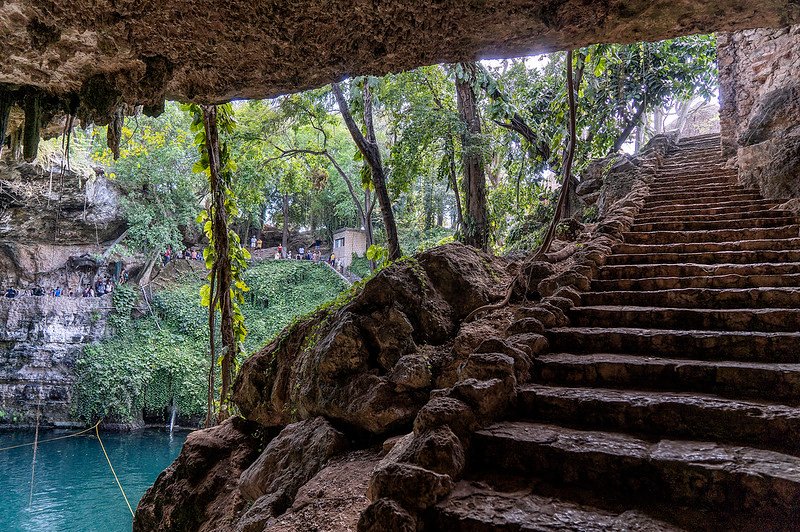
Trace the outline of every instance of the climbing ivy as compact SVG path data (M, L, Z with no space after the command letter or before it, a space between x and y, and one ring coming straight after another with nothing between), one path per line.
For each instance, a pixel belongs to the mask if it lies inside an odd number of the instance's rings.
M178 285L154 294L152 304L155 315L132 319L111 338L85 348L76 365L77 382L73 403L73 415L89 423L103 418L108 421L131 422L141 418L166 420L173 401L184 423L189 419L199 422L205 414L208 370L207 354L209 338L206 312L198 303L197 293L202 283L198 278L184 278ZM253 265L245 274L245 280L251 289L241 307L247 317L249 332L239 361L267 343L298 316L304 316L333 300L346 291L346 284L327 267L303 261L269 261Z
M109 318L109 322L115 329L119 330L127 326L131 316L131 312L135 305L138 298L138 294L131 284L121 284L116 286L112 294L112 298L114 310Z

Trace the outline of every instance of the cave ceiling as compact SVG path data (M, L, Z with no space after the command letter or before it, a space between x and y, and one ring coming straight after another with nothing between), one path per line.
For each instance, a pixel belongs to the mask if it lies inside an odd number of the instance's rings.
M760 27L776 27L800 22L800 6L795 0L731 1L670 0L597 1L587 0L428 0L234 0L219 2L192 0L0 0L0 83L10 90L24 91L33 86L64 102L90 104L100 119L120 103L158 106L166 99L212 103L241 98L263 98L313 88L348 76L394 72L429 64L477 59L521 56L596 43L653 40L694 33Z

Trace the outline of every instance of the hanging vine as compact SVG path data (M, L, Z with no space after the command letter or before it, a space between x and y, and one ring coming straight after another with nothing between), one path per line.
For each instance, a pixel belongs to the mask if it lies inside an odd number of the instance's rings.
M200 159L192 169L198 173L205 173L208 179L211 197L207 209L200 214L198 221L203 224L204 232L209 242L203 254L208 271L208 283L201 288L201 302L209 308L208 319L210 365L209 369L206 426L213 425L216 367L220 366L221 382L216 423L224 421L230 414L230 398L232 381L237 369L237 358L247 333L240 305L244 302L244 294L248 289L243 277L250 254L241 244L238 234L231 227L230 220L237 217L239 213L232 187L233 175L236 167L230 156L227 142L220 142L220 135L230 135L234 128L233 108L230 104L218 105L201 105L192 104L185 107L193 116L191 130L196 134L195 139ZM221 350L217 358L215 338L217 310L220 317Z

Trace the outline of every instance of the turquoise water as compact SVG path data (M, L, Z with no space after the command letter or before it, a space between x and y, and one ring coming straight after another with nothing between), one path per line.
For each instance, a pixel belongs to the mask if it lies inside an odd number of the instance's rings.
M32 446L0 452L0 532L114 532L131 530L132 518L95 437L86 435L39 445L37 455L32 505L28 505L31 483ZM185 433L175 433L172 437L165 431L150 430L123 434L100 433L115 469L134 509L146 490L178 454L185 438ZM33 441L33 431L0 433L0 448ZM40 433L40 439L61 436L69 432L49 431Z

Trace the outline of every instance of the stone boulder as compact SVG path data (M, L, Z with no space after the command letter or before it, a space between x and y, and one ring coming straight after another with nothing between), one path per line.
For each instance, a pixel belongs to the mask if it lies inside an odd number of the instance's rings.
M507 262L460 244L449 244L421 254L418 258L399 261L380 272L344 304L323 310L285 331L273 342L245 362L234 387L234 399L245 416L266 426L281 426L299 420L319 416L343 423L359 431L382 434L410 424L426 400L443 367L451 367L454 355L445 343L451 341L461 320L476 308L502 299L510 278Z
M280 515L291 506L298 490L323 468L329 459L344 451L347 446L347 441L344 435L333 427L324 418L318 417L289 425L274 438L255 462L242 473L239 483L239 490L245 498L255 503L239 522L238 529L247 532L261 531L269 518Z
M234 521L247 504L238 487L239 476L256 460L263 442L255 435L258 431L257 425L239 418L231 418L219 426L193 432L188 436L179 456L172 465L160 474L155 483L145 494L138 505L133 524L134 532L170 531L179 532L190 530L202 532L215 532L232 529Z

